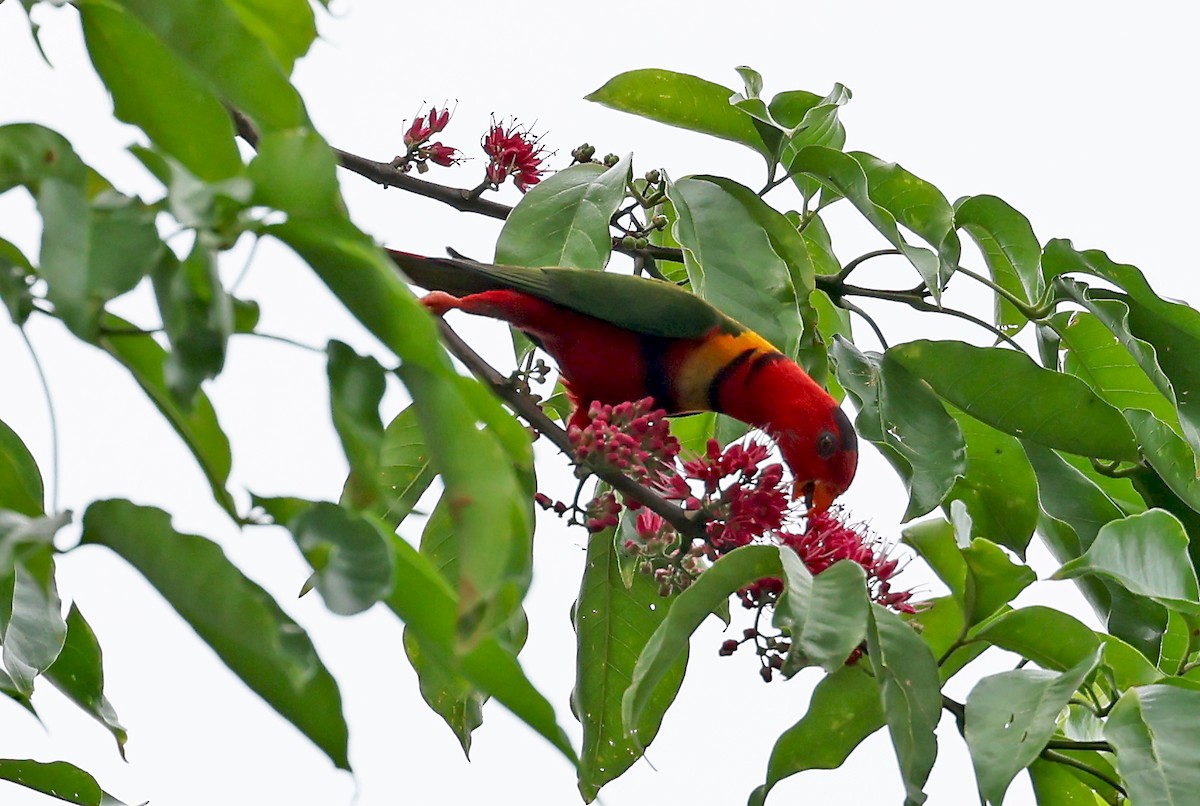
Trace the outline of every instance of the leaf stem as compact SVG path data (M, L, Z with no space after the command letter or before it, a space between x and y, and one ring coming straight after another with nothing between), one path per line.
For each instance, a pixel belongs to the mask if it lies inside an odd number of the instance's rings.
M51 448L51 466L52 470L50 478L51 484L50 509L51 513L57 513L59 506L60 442L56 411L46 373L32 342L24 326L20 326L18 329L30 355L45 398L50 428Z
M838 282L843 281L857 268L868 260L878 257L892 255L902 255L901 251L893 248L870 251L853 259L849 262L834 276Z
M888 349L889 345L881 330L873 318L857 305L841 297L835 301L838 306L859 316L871 327L884 350Z
M1116 790L1123 797L1128 798L1127 792L1120 783L1105 773L1090 766L1083 762L1051 749L1046 749L1041 752L1040 757L1048 761L1072 767L1093 776Z

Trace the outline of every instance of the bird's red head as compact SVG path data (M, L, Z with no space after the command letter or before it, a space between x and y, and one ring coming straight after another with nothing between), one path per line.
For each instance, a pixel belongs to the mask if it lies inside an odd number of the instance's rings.
M789 423L787 416L778 417L771 424L770 431L778 442L783 458L794 474L793 498L806 497L810 510L820 512L828 509L836 497L846 491L855 476L858 457L856 433L844 411L830 400L829 408L819 414L801 409L794 410L799 416L797 421Z

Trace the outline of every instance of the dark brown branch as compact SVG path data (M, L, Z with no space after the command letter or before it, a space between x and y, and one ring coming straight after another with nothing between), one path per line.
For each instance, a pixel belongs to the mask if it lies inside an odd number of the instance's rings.
M466 344L445 321L438 319L443 342L449 351L459 359L474 375L485 383L521 417L568 456L573 455L573 449L566 431L546 415L534 399L519 390ZM620 472L612 469L586 466L585 470L599 478L621 493L640 502L652 511L661 516L682 535L688 537L704 537L703 523L694 519L683 510Z
M386 187L396 187L409 192L439 201L463 212L470 212L502 220L506 219L513 207L473 195L472 191L427 181L405 173L389 163L377 162L336 148L332 149L343 167Z

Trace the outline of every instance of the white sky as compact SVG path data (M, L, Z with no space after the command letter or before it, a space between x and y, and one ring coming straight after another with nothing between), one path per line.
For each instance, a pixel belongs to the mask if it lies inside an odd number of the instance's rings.
M954 197L987 192L1001 196L1028 215L1039 238L1064 237L1141 267L1162 294L1200 300L1192 242L1200 171L1192 152L1196 139L1197 13L1179 4L1154 4L1137 13L1115 3L669 3L611 7L547 2L390 4L340 1L319 22L323 37L294 76L319 129L334 145L380 160L399 152L402 124L426 102L458 101L458 112L442 139L478 159L430 179L474 186L484 167L476 144L491 114L536 121L560 168L583 140L605 153L635 151L635 170L727 174L757 188L762 182L761 160L746 149L608 111L580 99L619 71L665 66L738 87L734 66L748 63L764 73L768 93L801 88L823 93L839 80L856 94L843 113L851 147L897 161ZM350 620L328 615L317 597L295 598L308 573L282 529L236 530L217 510L193 461L122 369L41 317L28 327L49 373L61 425L61 505L80 514L91 500L117 495L168 509L180 530L214 538L307 629L342 688L357 778L335 771L325 757L236 680L128 566L92 547L61 558L59 582L64 601L77 600L103 642L109 697L130 732L128 765L119 760L107 733L44 684L35 696L46 730L13 704L1 702L0 756L71 760L95 774L104 788L128 802L186 806L211 803L375 804L490 801L553 804L576 802L574 775L553 749L497 706L489 705L467 764L449 730L425 707L401 649L399 623L381 607ZM649 756L600 795L606 806L652 803L740 803L762 779L770 747L780 732L798 718L819 675L810 671L790 682L762 685L750 657L716 658L720 631L710 624L695 638L688 679ZM346 468L329 422L323 358L275 343L244 338L234 342L226 374L208 388L235 449L234 490L333 498ZM53 72L37 58L16 3L0 5L0 122L37 121L65 133L85 159L127 192L157 195L156 185L122 149L138 134L110 121L110 103L84 58L75 11L37 8ZM577 739L568 703L575 657L568 613L582 568L584 535L547 518L540 525L524 667ZM449 244L468 254L489 257L500 224L343 174L343 190L357 223L388 245L434 254ZM263 303L262 330L319 345L334 335L365 351L378 349L287 251L264 242L239 293ZM802 774L778 786L770 803L901 802L903 795L889 741L880 732L839 771ZM14 327L0 323L0 417L25 438L47 474L51 471L48 423L32 365ZM870 448L845 503L882 533L898 536L904 489ZM965 748L946 719L940 758L928 788L931 805L973 802L973 781ZM0 234L36 254L37 226L25 193L0 196ZM894 341L965 331L871 305ZM461 319L462 332L497 363L507 358L502 330ZM1068 583L1043 582L1022 597L1083 611ZM844 260L880 245L864 229L849 227L836 247ZM541 471L548 492L561 498L570 482L553 461ZM0 782L0 803L57 803ZM146 322L148 294L141 288L119 310ZM890 286L901 266L889 263L859 278ZM963 285L950 298L987 314L986 301ZM915 563L903 580L936 592L937 586ZM1028 783L1019 776L1007 803L1032 804ZM244 242L222 269L232 280L246 257ZM1043 550L1030 553L1043 578L1055 568ZM967 673L948 690L961 700L976 677ZM1007 669L1011 659L996 657L982 671ZM793 200L782 190L768 198L783 207ZM391 394L386 415L403 404L402 394Z

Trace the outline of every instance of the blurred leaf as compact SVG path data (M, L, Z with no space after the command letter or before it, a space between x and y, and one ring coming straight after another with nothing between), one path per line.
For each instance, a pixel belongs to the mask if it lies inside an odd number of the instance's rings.
M80 707L108 729L116 741L118 749L123 758L127 732L120 723L115 711L105 695L102 651L94 632L76 605L72 604L66 620L66 633L65 642L59 655L45 673L45 678Z
M30 287L35 278L35 270L23 253L7 240L0 238L0 298L14 323L21 326L33 312L33 297Z
M81 806L125 806L121 802L103 792L93 777L82 769L63 761L43 762L28 759L0 759L0 779L11 781L34 791L49 795L63 801Z
M1056 718L1101 659L1098 647L1062 674L1039 670L1019 669L985 677L975 685L966 701L965 738L970 750L981 794L989 804L1000 805L1013 778L1038 757L1056 730Z
M1000 198L988 194L962 198L955 203L954 225L966 231L978 246L994 282L1027 303L1034 304L1041 298L1045 288L1041 273L1041 246L1027 218ZM1020 330L1028 320L1007 300L996 293L994 320L999 329L1011 334Z
M345 343L334 340L327 347L328 363L327 368L331 396L330 407L334 425L351 469L342 494L342 502L353 509L360 510L375 504L380 496L380 458L384 429L379 410L386 384L384 368L372 357L359 355Z
M152 278L164 329L171 345L164 369L168 389L183 408L188 409L202 381L216 377L224 366L227 342L233 330L233 311L231 299L221 284L215 250L204 245L199 237L187 258L182 263L170 252L165 253L152 272Z
M712 412L702 412L688 415L673 417L669 419L671 432L680 442L683 454L689 458L704 453L709 439L713 438L717 420L717 415Z
M632 155L628 154L610 168L592 163L574 165L554 174L529 190L506 219L496 244L495 262L499 264L537 267L560 266L601 270L607 265L611 252L610 221L626 196L626 182L629 177Z
M771 752L765 783L754 790L749 800L750 806L763 806L770 791L776 783L794 774L811 769L835 769L841 766L856 747L885 724L878 682L859 665L845 666L824 678L815 688L804 716L780 736Z
M1065 671L1090 655L1100 643L1094 632L1069 614L1045 606L1035 605L1014 610L986 623L973 634L975 638L1020 655L1049 670Z
M314 15L310 4L304 0L227 0L243 25L251 35L263 41L286 75L290 75L295 60L306 54L317 34Z
M234 128L230 117L210 84L181 61L161 40L150 27L124 4L107 0L87 0L78 4L89 54L98 73L113 97L114 113L120 120L141 127L156 145L172 155L202 180L215 181L235 175L241 170L241 161L234 139ZM171 22L172 14L164 13L163 23Z
M379 516L394 530L412 511L435 477L415 409L411 405L399 413L385 428L379 451L379 476L378 485L382 492L386 508Z
M392 554L387 544L385 531L370 518L331 503L319 502L310 507L287 525L297 544L314 570L315 586L330 611L338 615L349 616L364 611L387 596L392 580Z
M0 509L7 509L32 517L44 514L44 492L41 474L34 458L18 435L0 419Z
M238 518L236 504L225 487L231 467L230 445L216 418L212 405L202 391L198 392L189 412L181 408L168 388L166 382L167 353L150 335L138 332L131 324L109 313L103 321L108 333L100 337L98 345L129 370L138 384L181 437L198 462L211 487L217 503L234 519Z
M801 312L813 287L814 269L804 241L792 225L748 188L720 177L696 176L668 184L668 194L679 216L674 232L683 247L685 263L694 292L755 332L789 356L795 356L802 331Z
M1022 557L1037 524L1038 487L1036 478L1019 440L990 427L952 407L950 413L958 424L966 443L966 473L955 482L945 501L960 500L964 502L980 535L1012 550Z
M1194 749L1200 742L1200 692L1166 685L1151 685L1131 689L1123 694L1110 714L1105 726L1105 736L1115 749L1117 769L1133 803L1143 806L1186 804L1200 788L1200 767L1195 762Z
M1071 578L1083 574L1097 574L1113 579L1135 595L1150 597L1171 609L1193 614L1200 613L1200 590L1195 571L1187 557L1188 537L1178 519L1163 510L1153 509L1141 514L1110 522L1100 529L1095 541L1082 556L1063 565L1054 576L1059 579Z
M924 380L946 400L982 422L1013 436L1082 455L1133 461L1138 457L1137 445L1123 417L1076 378L1038 367L1027 355L1009 349L977 347L957 341L916 341L891 348L887 354Z
M287 616L266 591L243 575L228 559L217 544L198 536L179 533L171 527L169 514L155 508L138 506L122 500L93 502L84 515L81 543L105 545L137 569L235 674L282 716L296 726L341 769L349 769L347 754L348 735L336 682L323 665L303 628Z
M612 529L589 535L587 558L578 598L573 609L577 643L576 678L571 705L584 730L580 756L579 790L586 803L593 800L602 786L620 776L643 755L644 749L654 740L664 715L680 688L687 662L687 644L657 684L638 722L628 732L622 720L622 696L631 683L635 665L657 628L666 620L675 599L659 596L657 586L649 576L634 572L628 587L622 579L619 558Z
M903 520L927 513L939 505L966 469L966 452L962 432L930 388L919 377L891 358L891 351L881 358L876 354L864 354L843 338L836 338L830 352L837 364L837 375L844 388L858 400L860 411L855 426L862 437L883 448L884 455L907 483L910 499Z
M900 232L896 215L872 198L870 185L864 165L854 157L835 149L819 145L811 145L798 150L790 165L789 172L807 174L847 199L885 238L891 245L902 252L914 266L933 294L935 301L939 299L945 277L937 255L927 249L909 244Z
M403 636L406 655L418 677L421 694L428 706L446 722L461 745L465 756L469 758L473 732L483 724L482 708L487 698L452 667L444 662L439 654L428 652L421 641L414 632L406 627Z
M615 109L675 126L743 144L770 158L771 151L754 125L752 117L729 103L733 90L691 75L660 69L641 69L617 75L584 99Z
M16 554L15 563L7 568L0 564L0 592L7 600L0 619L3 665L16 689L26 695L32 694L35 677L45 672L54 662L62 650L67 631L61 612L61 602L57 590L52 545L48 542L26 546Z
M907 622L879 605L872 604L872 620L868 630L868 653L875 668L881 691L884 712L906 790L906 806L918 806L927 799L923 789L937 754L937 743L934 731L939 720L942 705L938 667L928 647Z
M776 604L773 625L786 629L792 641L783 667L784 674L789 676L806 667L816 665L831 674L843 666L850 655L865 639L870 605L867 595L866 576L861 565L849 560L837 562L814 577L795 552L785 551L780 554L786 588Z
M624 726L631 728L641 725L647 709L656 704L662 681L675 670L687 651L689 639L705 618L739 589L763 577L781 575L781 552L791 550L763 545L752 545L739 548L721 557L690 586L677 596L665 618L650 637L641 653L633 670L630 685L624 693L622 704L622 718Z

